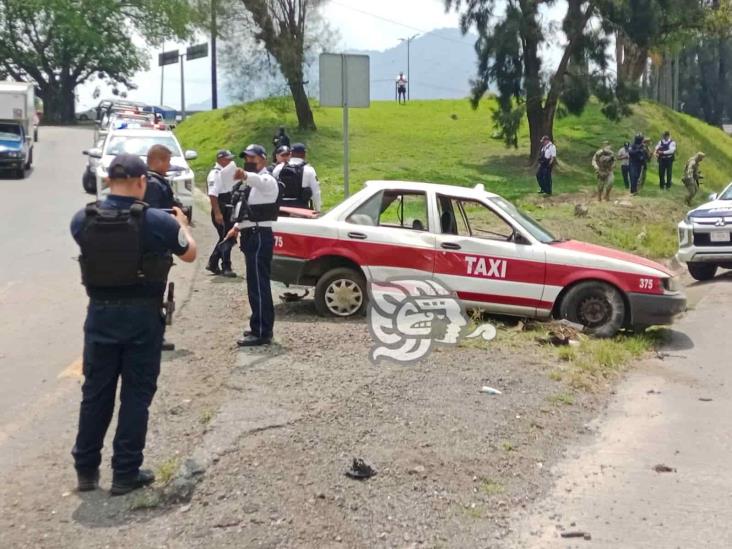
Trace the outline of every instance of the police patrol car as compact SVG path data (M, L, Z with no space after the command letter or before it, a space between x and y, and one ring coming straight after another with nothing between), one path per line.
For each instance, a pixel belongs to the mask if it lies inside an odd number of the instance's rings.
M677 258L681 261L687 263L687 267L692 277L701 281L712 279L715 275L718 267L732 269L732 182L718 195L714 194L710 196L711 201L689 212L684 220L678 225L679 247Z
M146 161L147 152L152 146L157 144L165 146L172 152L171 163L171 171L167 174L177 198L183 205L183 210L190 219L192 215L194 199L193 193L194 179L194 173L186 161L197 158L197 153L193 151L183 151L175 135L170 131L166 131L149 128L126 128L112 130L107 136L101 147L85 150L84 154L92 158L99 159L96 170L96 192L99 199L103 199L109 191L104 181L107 175L107 168L115 156L122 153L136 154Z
M414 277L434 279L453 292L465 306L503 314L544 319L556 316L584 324L590 333L609 337L625 326L637 328L669 323L686 308L686 300L671 272L662 265L628 253L581 242L559 240L523 212L499 196L485 191L481 184L473 188L410 182L374 181L324 215L292 211L274 224L275 244L272 279L290 285L315 286L315 306L319 314L346 317L364 312L367 299L367 281L383 282L396 278Z

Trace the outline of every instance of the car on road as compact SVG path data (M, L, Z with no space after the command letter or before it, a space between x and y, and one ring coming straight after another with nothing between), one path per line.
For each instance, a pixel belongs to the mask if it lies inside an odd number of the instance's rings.
M96 194L101 200L109 191L105 182L109 165L114 157L119 154L125 153L139 155L144 162L150 148L157 144L165 146L172 152L171 165L171 170L167 175L176 196L183 206L183 210L190 219L192 218L194 198L193 193L195 176L187 161L197 158L197 152L189 150L184 152L173 132L153 129L121 129L111 131L103 141L102 146L83 151L86 155L99 161L96 170Z
M368 298L367 281L387 282L395 278L415 277L432 279L454 292L465 307L482 309L489 312L542 319L563 318L584 325L589 333L609 338L623 328L641 328L669 323L686 308L686 299L671 271L662 265L636 255L583 242L557 239L537 222L497 194L486 192L481 184L473 188L416 182L374 181L324 215L293 215L279 218L274 224L275 242L272 279L290 285L315 287L315 307L320 314L346 318L364 312Z
M86 122L96 120L98 111L96 107L75 113L76 120L82 122Z
M679 250L677 254L679 261L686 263L689 272L694 279L701 281L713 279L719 267L732 269L732 182L721 193L709 195L710 201L690 211L678 226Z

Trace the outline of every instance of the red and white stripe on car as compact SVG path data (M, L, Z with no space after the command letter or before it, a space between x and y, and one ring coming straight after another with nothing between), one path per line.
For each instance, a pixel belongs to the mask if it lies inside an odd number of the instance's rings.
M673 274L662 265L632 254L577 241L557 241L544 238L540 226L499 197L478 187L472 189L436 184L380 181L367 184L364 189L323 216L312 219L299 217L280 218L275 225L275 278L288 283L317 285L323 268L358 269L365 280L381 282L396 278L431 277L456 293L466 306L480 307L494 312L542 318L558 313L558 307L570 288L584 282L595 281L595 294L600 295L598 288L610 288L623 297L625 325L668 322L685 307L685 297L673 287ZM377 194L385 192L423 194L428 206L425 219L413 222L420 229L354 223L349 216ZM510 239L483 237L472 234L446 234L441 226L440 205L450 204L449 200L468 201L474 205L481 205L499 217L514 234ZM657 309L649 312L638 308Z

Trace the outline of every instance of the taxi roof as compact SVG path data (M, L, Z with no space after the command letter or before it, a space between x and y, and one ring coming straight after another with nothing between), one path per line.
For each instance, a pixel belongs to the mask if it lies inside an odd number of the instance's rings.
M481 183L473 187L467 187L455 185L408 181L382 180L372 180L365 183L369 188L384 189L391 189L398 187L398 189L420 191L431 190L438 193L467 198L474 198L478 196L491 198L500 197L497 194L486 191Z

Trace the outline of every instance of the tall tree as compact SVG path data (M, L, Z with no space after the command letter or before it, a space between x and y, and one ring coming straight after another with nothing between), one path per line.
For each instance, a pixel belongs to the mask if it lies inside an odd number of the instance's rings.
M304 76L304 67L306 60L307 28L311 14L328 0L241 0L257 27L255 34L256 39L263 44L268 53L276 60L293 97L300 129L315 130L316 126L305 87Z
M548 34L541 21L541 7L554 5L556 0L505 0L505 13L498 9L503 3L498 0L445 0L446 8L461 12L461 30L466 34L474 25L479 35L476 45L479 61L477 80L473 81L472 100L475 107L491 84L495 83L498 88L499 111L494 118L507 143L515 145L518 126L524 108L528 119L532 159L537 158L542 134L552 136L554 120L560 100L565 91L572 91L572 110L581 110L590 96L585 89L589 83L581 75L590 76L590 61L595 62L602 74L597 74L597 82L606 91L611 89L609 77L605 75L606 57L604 53L607 43L599 32L590 23L591 19L599 14L597 1L567 0L567 9L562 22L562 29L566 39L558 65L546 80L540 51L548 42ZM616 115L621 111L616 107L607 111ZM615 95L606 93L604 97L611 101Z
M152 44L166 37L175 36L181 38L187 35L191 16L190 5L187 0L0 0L0 69L15 79L35 82L39 97L44 101L44 120L54 123L74 123L75 105L75 90L80 84L99 78L111 84L132 87L131 78L137 71L147 68L147 55L145 49L135 45L132 40L133 28Z

